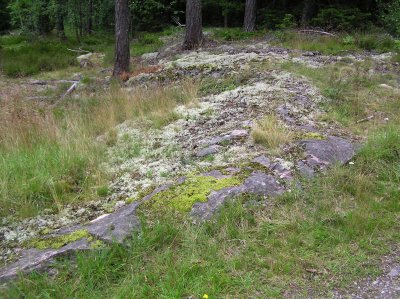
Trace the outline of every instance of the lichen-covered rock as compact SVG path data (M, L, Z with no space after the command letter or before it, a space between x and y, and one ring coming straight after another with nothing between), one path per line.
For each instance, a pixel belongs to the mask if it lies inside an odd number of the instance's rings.
M261 172L254 172L245 180L243 184L236 186L230 186L217 191L213 191L208 197L207 202L196 202L191 209L191 216L201 220L210 219L221 206L223 204L228 200L240 195L246 193L264 196L275 196L280 194L284 191L284 187L278 183L274 177Z

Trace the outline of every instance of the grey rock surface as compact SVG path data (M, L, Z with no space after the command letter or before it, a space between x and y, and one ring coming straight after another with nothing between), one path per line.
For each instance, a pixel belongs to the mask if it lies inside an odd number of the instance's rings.
M136 209L140 202L134 202L119 209L115 212L105 216L97 220L92 221L90 225L86 227L89 233L100 239L104 241L121 243L135 230L140 229L140 222L135 213Z
M204 157L210 155L215 154L219 152L221 148L221 146L216 145L212 145L208 147L200 150L196 153L197 157Z
M242 185L229 187L217 191L213 191L208 197L208 201L203 203L201 202L195 203L191 211L191 216L201 220L210 219L222 204L223 204L230 199L241 194L248 193L265 196L274 196L283 193L284 189L275 179L273 176L260 172L254 172L248 177Z
M50 263L54 258L67 255L78 251L91 249L87 240L85 238L66 245L64 247L57 249L52 249L42 250L32 249L24 250L20 259L16 262L5 267L0 270L0 282L4 282L15 278L21 273L25 274L34 271L44 271L48 267Z
M254 158L252 162L257 163L267 168L268 168L271 166L271 162L270 159L265 156L261 156Z
M340 163L341 164L347 163L356 154L356 149L354 145L349 141L343 138L330 136L325 140L304 140L299 143L305 147L305 153L310 156L317 158L320 161L322 161L328 164Z
M150 53L146 53L141 56L142 59L145 60L153 60L157 59L158 55L159 57L159 52L154 52Z

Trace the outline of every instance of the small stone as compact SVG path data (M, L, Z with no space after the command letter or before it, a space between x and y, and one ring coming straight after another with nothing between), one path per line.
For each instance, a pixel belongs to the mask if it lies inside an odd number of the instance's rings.
M231 140L232 137L229 135L223 135L225 136L220 136L214 137L208 142L207 143L208 145L212 145L219 144L223 142L225 142Z
M389 276L393 278L398 277L400 274L400 266L398 267L396 267L390 270L392 271L389 272Z
M117 201L115 205L115 209L118 209L124 206L125 205L125 201Z
M308 166L307 164L302 161L299 161L297 166L301 176L309 178L311 178L313 177L315 173L312 167Z
M265 156L260 156L253 159L253 162L260 164L265 167L268 168L270 167L271 163L270 159Z
M157 59L157 58L159 54L159 52L155 52L151 53L146 53L141 56L142 59L145 60L153 60Z
M214 154L218 153L220 150L221 146L216 145L212 145L208 147L200 150L196 153L197 157L203 157Z
M379 87L391 90L392 88L393 90L393 87L387 84L380 84Z
M254 122L251 120L247 120L242 122L242 127L247 128L251 128L253 126Z
M234 139L238 139L243 138L248 136L248 131L246 130L240 129L242 130L233 130L230 134L230 136Z

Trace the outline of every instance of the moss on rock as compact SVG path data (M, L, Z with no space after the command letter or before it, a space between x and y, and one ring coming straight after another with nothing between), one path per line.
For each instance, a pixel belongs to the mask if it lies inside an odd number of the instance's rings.
M81 229L83 230L78 230L71 233L59 236L52 237L46 238L33 239L28 241L25 245L25 247L32 248L41 249L39 250L48 249L58 249L70 243L74 242L83 238L87 238L89 241L93 238L86 229Z
M206 202L209 194L213 191L217 191L226 187L240 185L243 180L237 177L233 177L218 179L214 178L214 177L198 175L199 176L192 176L187 178L185 182L155 195L146 205L150 205L151 207L156 209L166 207L182 212L189 212L195 202Z
M315 132L308 132L306 133L305 133L301 135L301 139L311 139L320 140L324 140L327 138L319 133Z

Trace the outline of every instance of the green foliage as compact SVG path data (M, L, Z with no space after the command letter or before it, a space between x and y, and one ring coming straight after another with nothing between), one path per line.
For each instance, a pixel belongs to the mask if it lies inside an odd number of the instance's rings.
M265 33L262 31L248 32L244 32L242 28L217 28L213 30L213 36L217 39L227 41L245 40L248 39L259 36L261 36Z
M324 54L337 55L347 51L361 51L365 50L369 51L386 52L394 52L399 51L397 41L387 34L377 33L355 33L353 36L348 34L344 35L338 34L338 37L317 36L307 35L281 30L283 31L276 31L273 33L276 39L275 44L291 48L307 51L317 51Z
M131 54L134 56L139 56L146 53L156 52L158 50L163 46L163 42L160 38L160 34L154 33L148 33L144 32L146 33L141 33L137 41L132 42L131 47Z
M10 44L21 40L17 37L0 39L1 44L8 43L7 47L0 48L0 70L10 77L16 77L32 75L45 71L51 71L60 69L77 64L76 58L76 54L67 50L67 47L57 42L48 40L38 41L30 43L23 42L16 44Z
M280 29L291 29L297 26L297 24L295 20L295 17L291 14L285 14L285 15L281 23L280 23L276 26Z
M7 0L2 0L4 1L0 1L0 34L4 31L10 28L10 16L8 6L9 1Z
M369 25L370 14L362 12L359 8L353 7L355 8L338 7L333 6L321 9L318 13L316 17L311 20L312 25L324 28L326 30L345 30L352 31L356 28L360 29L365 28Z
M392 33L397 35L398 37L400 34L400 0L396 0L386 1L379 0L380 8L381 10L380 17L382 21L385 25L390 31Z

